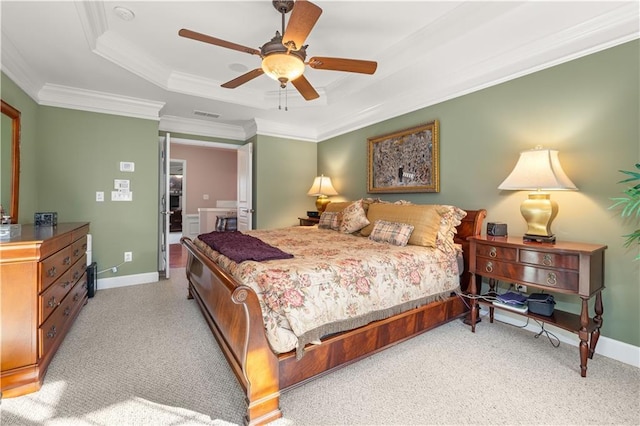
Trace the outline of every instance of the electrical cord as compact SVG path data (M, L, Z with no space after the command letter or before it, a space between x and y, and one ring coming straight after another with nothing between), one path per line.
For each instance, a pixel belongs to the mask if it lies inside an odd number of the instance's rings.
M458 297L460 297L464 304L470 309L472 308L465 299L481 299L489 303L498 300L497 296L486 294L482 294L478 295L469 293L464 293L458 290L454 291ZM545 334L553 348L558 348L560 345L560 339L554 334L545 328L545 323L534 319L534 320L541 329L533 338L538 338L543 334ZM495 321L518 328L524 329L529 325L530 317L527 317L526 323L523 325L518 325L503 321L494 318ZM511 284L509 289L514 288L514 284ZM495 295L499 294L496 289ZM482 316L487 316L487 313Z
M123 265L126 262L121 262L120 264L113 266L97 272L97 275L104 273L108 271L112 271L113 273L117 273L119 267Z

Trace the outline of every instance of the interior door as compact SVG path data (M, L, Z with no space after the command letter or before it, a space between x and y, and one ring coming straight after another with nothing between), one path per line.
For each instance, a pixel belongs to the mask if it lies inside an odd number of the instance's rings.
M253 226L252 221L253 212L252 203L252 143L247 143L239 148L237 152L237 180L238 214L237 225L239 231L251 230Z
M170 217L171 213L170 206L170 196L169 192L170 188L169 182L170 176L170 135L168 132L165 137L161 139L160 143L159 168L160 174L159 183L159 230L159 236L158 240L159 244L158 251L159 255L158 264L159 277L163 278L170 278L169 249L169 239Z

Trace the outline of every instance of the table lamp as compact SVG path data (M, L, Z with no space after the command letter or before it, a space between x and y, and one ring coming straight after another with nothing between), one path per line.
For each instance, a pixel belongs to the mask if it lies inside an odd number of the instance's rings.
M558 211L558 206L556 202L550 199L550 194L546 191L555 190L574 190L578 189L565 173L562 168L558 156L558 151L538 146L534 149L521 152L518 161L510 175L499 185L498 189L505 190L533 190L529 194L528 199L521 204L520 211L527 224L528 228L523 238L523 241L555 243L555 236L551 231L551 224Z
M316 205L317 210L321 213L325 210L326 206L330 201L328 200L327 196L334 195L338 195L337 191L333 188L330 178L322 175L315 178L311 188L309 189L308 194L310 196L317 196Z

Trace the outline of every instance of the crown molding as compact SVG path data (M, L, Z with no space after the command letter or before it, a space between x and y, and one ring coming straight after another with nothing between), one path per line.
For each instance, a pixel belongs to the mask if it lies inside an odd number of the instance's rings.
M181 133L210 137L214 137L242 141L246 141L249 137L243 127L219 123L215 123L202 120L191 119L187 119L180 117L165 115L160 118L159 130L163 131Z
M165 103L136 98L121 96L108 93L94 91L50 84L45 84L38 93L37 101L41 105L52 106L80 110L102 113L125 116L144 119L159 120L159 112L163 107Z
M75 6L88 44L91 50L95 50L97 46L97 41L101 35L105 33L108 29L108 23L106 15L106 12L103 1L74 1Z
M263 119L256 118L255 120L257 128L257 134L260 135L269 136L292 139L311 142L319 142L315 129L310 128L307 126L298 126L288 125Z
M429 84L416 84L415 75L419 74L414 70L425 66L418 63L396 70L389 75L385 84L395 87L396 95L385 102L383 109L378 100L372 101L370 106L358 113L343 117L340 122L334 121L325 123L317 128L319 140L324 140L380 122L474 92L573 60L640 38L638 27L638 4L627 3L605 14L562 31L526 44L521 44L516 48L472 64L456 73L443 75L434 74ZM400 62L389 55L388 59L393 63ZM473 7L472 3L463 7Z
M1 58L0 67L2 71L30 97L37 102L37 96L38 92L44 83L39 77L35 75L8 36L3 32L1 36L2 40Z

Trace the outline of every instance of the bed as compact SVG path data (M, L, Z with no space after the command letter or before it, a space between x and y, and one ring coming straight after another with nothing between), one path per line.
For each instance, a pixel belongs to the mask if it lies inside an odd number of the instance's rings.
M480 233L486 210L462 210L452 206L395 204L359 201L329 204L318 226L310 227L294 227L277 230L254 230L243 233L292 257L280 260L233 262L234 254L225 256L206 243L207 236L180 239L189 253L186 268L189 297L195 300L246 395L247 409L244 420L246 424L264 424L281 417L279 398L281 392L368 356L468 313L468 305L455 293L466 290L469 284L467 238ZM403 309L381 304L389 298L389 291L377 290L384 296L372 303L373 313L368 317L343 289L330 293L334 299L348 299L336 315L324 310L325 306L338 304L316 301L313 308L291 309L292 304L281 303L302 286L307 296L330 286L361 289L355 275L362 276L362 269L350 278L345 265L365 261L370 281L378 280L395 289L399 283L388 284L391 280L410 281L418 275L411 287L419 287L430 269L435 275L436 287L425 294L412 293L412 288L396 291L403 296ZM374 269L389 264L393 258L413 264L412 272L404 272L395 265L392 272ZM420 252L429 252L435 266L425 265L422 260L406 260ZM302 317L330 317L328 323L303 323ZM359 261L357 255L369 249L367 245L373 245L381 260L369 254ZM355 205L361 220L364 211L367 227L352 220ZM271 291L266 277L277 275L277 291ZM410 235L396 242L400 227ZM283 278L283 271L294 272L293 278ZM351 247L347 257L338 247ZM336 280L335 284L324 283L331 278Z

